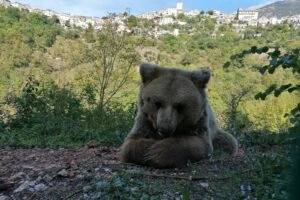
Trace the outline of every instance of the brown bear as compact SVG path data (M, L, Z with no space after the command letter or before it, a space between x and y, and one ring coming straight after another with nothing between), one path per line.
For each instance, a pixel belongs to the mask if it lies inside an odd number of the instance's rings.
M123 162L132 163L151 166L159 168L184 167L188 161L195 162L209 157L213 152L213 148L222 148L232 155L235 155L237 151L237 140L230 134L218 128L216 121L207 99L205 88L210 78L210 71L203 69L192 71L161 67L154 65L145 63L140 65L140 73L142 81L139 97L138 107L138 111L135 123L131 131L125 140L121 148L121 158Z

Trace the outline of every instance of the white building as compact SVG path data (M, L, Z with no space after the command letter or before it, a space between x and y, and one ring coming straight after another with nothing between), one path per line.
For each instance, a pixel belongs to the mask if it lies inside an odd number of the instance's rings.
M160 18L159 25L164 25L173 24L174 23L174 19L171 17L162 17L164 18Z
M195 17L200 14L200 11L196 10L192 10L190 11L186 11L184 14L189 17Z
M11 4L12 3L8 0L0 0L0 5L3 5L5 7L9 7Z
M258 11L254 10L244 10L238 9L237 12L237 18L240 22L241 21L247 22L247 24L253 26L257 26L258 15Z

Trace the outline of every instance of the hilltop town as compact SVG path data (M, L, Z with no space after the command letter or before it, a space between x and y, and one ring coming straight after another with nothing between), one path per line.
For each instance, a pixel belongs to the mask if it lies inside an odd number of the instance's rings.
M179 33L179 29L175 28L172 30L164 30L160 26L177 24L179 26L185 26L187 23L181 20L178 16L184 16L189 18L193 18L199 15L203 15L210 18L214 19L217 25L230 24L234 27L237 32L241 33L249 26L256 26L265 27L269 25L283 24L284 23L292 25L294 27L300 27L300 15L287 16L279 18L273 17L259 16L259 10L246 10L238 9L236 13L226 14L215 10L211 10L206 12L197 10L192 10L188 11L184 10L183 3L179 1L174 8L169 8L142 14L134 17L141 19L146 19L151 21L156 27L151 31L147 30L150 35L157 37L164 34L171 34L177 36ZM125 23L127 19L131 16L130 13L113 14L103 17L95 17L81 16L64 13L59 13L50 9L45 10L31 7L30 5L23 4L16 2L12 2L8 0L0 0L0 5L7 7L11 6L19 9L26 10L30 12L39 13L51 17L57 17L61 26L67 27L76 26L85 29L90 25L92 25L94 29L99 30L108 20L119 25L118 31L132 31ZM134 32L138 34L145 31L138 29Z

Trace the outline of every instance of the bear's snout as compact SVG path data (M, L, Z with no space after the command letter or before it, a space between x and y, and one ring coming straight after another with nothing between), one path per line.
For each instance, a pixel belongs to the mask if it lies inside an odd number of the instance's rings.
M158 111L157 121L157 125L158 133L162 136L168 136L172 135L175 131L177 127L177 114L171 106L166 106L168 107L162 108Z

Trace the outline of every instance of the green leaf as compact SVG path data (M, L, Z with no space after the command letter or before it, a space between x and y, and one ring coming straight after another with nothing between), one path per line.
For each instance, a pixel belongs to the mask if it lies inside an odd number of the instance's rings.
M300 102L295 108L291 110L291 114L295 116L296 114L300 112Z
M231 64L231 62L227 61L223 66L223 68L228 68Z
M300 90L300 85L296 85L296 86L289 88L288 91L290 93L294 92L296 90Z
M265 73L268 69L268 65L264 66L260 68L259 67L259 71L262 75L265 74Z
M257 48L258 47L254 46L252 47L251 48L251 53L256 53L257 52Z
M190 195L189 191L184 191L183 194L183 200L189 200L190 199Z
M271 53L271 57L279 57L280 53L281 54L280 50L276 49Z
M272 67L268 68L268 73L273 74L275 71L276 67Z
M264 47L263 48L262 46L261 51L265 53L268 52L269 48L266 46Z
M286 84L288 85L283 85L279 87L281 88L276 89L274 93L274 96L277 97L283 92L287 89L293 85L291 84Z
M257 100L262 99L260 100L265 100L266 96L265 94L260 92L261 93L259 93L255 95L255 99Z

